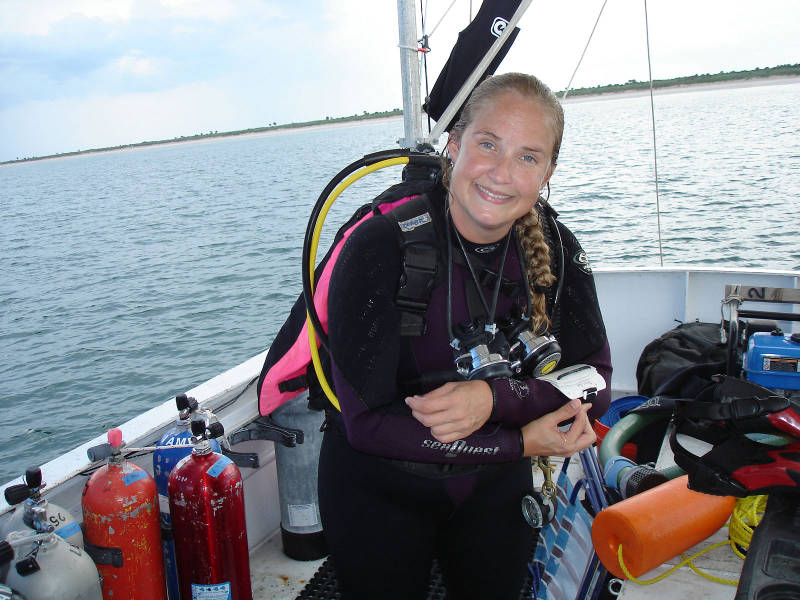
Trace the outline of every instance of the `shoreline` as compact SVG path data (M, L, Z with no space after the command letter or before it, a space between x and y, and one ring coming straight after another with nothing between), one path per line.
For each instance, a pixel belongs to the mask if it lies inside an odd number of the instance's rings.
M745 88L761 86L786 85L800 82L800 75L777 75L766 77L753 77L721 81L673 85L653 88L654 95L681 93L693 91L707 91L712 89L729 88ZM647 96L651 93L649 89L633 89L598 93L594 94L567 95L565 103L578 102Z
M263 131L247 131L215 134L197 138L179 139L135 143L118 147L95 149L7 161L0 161L0 167L24 163L73 158L91 154L134 151L157 146L173 146L179 144L192 144L209 143L225 139L244 137L254 137L280 135L300 131L331 129L366 124L403 120L403 114L397 115L336 121L331 123L313 123L306 125L280 125ZM765 77L752 77L730 80L664 86L653 89L653 95L670 94L726 88L744 88L760 86L786 85L800 82L800 75L777 75ZM650 89L633 89L566 96L564 104L649 96Z

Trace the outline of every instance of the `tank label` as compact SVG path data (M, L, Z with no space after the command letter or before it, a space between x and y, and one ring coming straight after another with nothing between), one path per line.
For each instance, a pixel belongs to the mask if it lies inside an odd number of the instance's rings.
M206 584L191 584L192 594L192 600L231 600L231 589L230 582L225 582L221 583L208 585Z
M288 517L290 526L297 527L308 527L317 525L319 522L318 512L316 504L313 503L309 504L291 504L287 506L288 512Z
M125 485L127 486L139 481L148 477L148 472L142 469L130 473L126 475L122 478Z
M208 474L213 477L217 478L227 466L233 461L229 457L222 455L207 471Z
M63 539L68 538L80 532L80 527L78 522L74 521L66 525L55 530L56 534Z

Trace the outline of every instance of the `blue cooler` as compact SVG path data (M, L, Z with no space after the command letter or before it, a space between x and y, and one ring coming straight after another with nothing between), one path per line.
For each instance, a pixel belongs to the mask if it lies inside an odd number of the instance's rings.
M762 332L753 333L748 342L748 348L743 364L747 380L774 390L800 390L800 334L783 334L779 329L770 333Z

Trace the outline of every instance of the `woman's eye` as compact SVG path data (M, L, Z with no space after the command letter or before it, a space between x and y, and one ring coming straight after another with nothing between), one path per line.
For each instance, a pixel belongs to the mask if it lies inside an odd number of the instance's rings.
M536 158L532 155L524 155L520 158L523 162L532 164L536 163Z
M489 141L482 141L484 142L480 142L479 146L484 149L491 150L495 147L493 143Z

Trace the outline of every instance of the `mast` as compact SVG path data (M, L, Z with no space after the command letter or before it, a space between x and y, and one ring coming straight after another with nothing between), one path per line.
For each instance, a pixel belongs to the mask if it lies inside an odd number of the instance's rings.
M417 42L417 28L415 8L415 0L397 0L398 12L400 58L401 70L401 78L403 94L404 138L397 141L401 147L415 149L422 138L422 114L420 92L420 81Z

